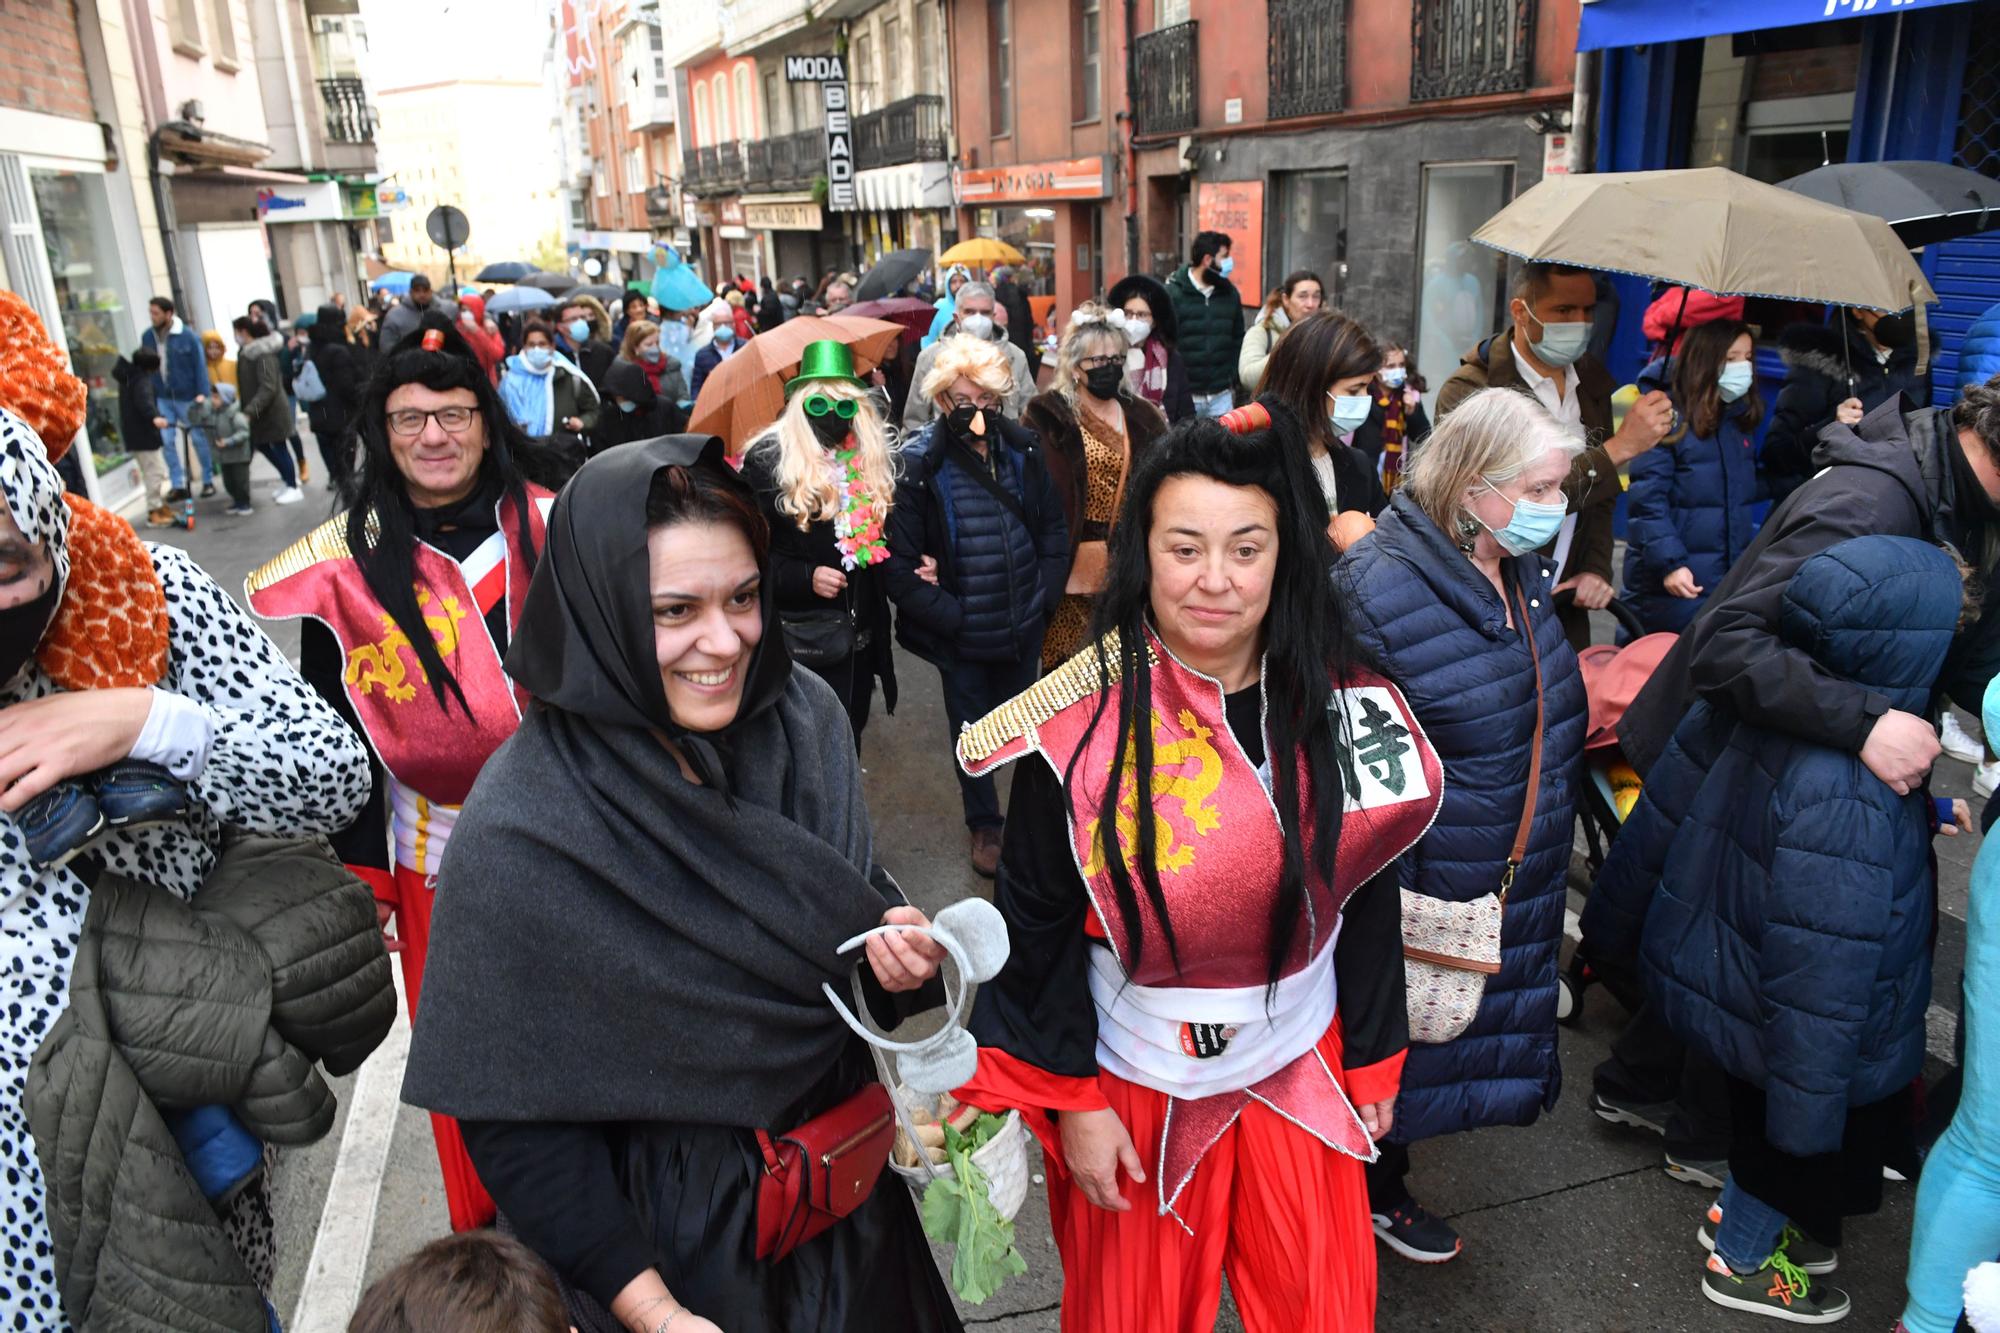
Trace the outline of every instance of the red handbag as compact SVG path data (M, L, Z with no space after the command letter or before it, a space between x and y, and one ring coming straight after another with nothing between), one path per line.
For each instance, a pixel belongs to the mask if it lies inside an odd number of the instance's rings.
M889 1159L895 1132L893 1105L886 1087L873 1081L855 1095L775 1139L763 1130L756 1131L765 1171L759 1181L757 1205L757 1258L777 1261L853 1212L867 1199Z

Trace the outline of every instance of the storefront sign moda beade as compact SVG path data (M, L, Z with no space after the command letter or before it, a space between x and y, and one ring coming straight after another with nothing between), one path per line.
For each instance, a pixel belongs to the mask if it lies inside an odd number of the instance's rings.
M844 60L838 55L795 55L786 57L785 69L788 82L816 82L820 84L827 145L827 206L836 211L854 211L857 207L850 104Z

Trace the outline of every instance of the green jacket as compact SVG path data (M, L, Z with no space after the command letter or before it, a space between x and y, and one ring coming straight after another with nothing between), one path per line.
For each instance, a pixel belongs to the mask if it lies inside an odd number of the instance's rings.
M358 1067L396 1021L397 1001L371 892L320 843L246 837L231 844L193 901L107 873L92 890L64 1011L32 1058L23 1099L45 1183L57 1281L68 1320L81 1333L196 1327L266 1333L264 1299L159 1109L226 1105L252 1134L268 1144L299 1145L317 1141L334 1125L335 1100L315 1061L337 1076Z
M211 392L206 401L191 406L188 415L192 424L205 430L208 434L216 464L248 463L253 455L249 425L239 405L222 399L219 389Z
M1227 279L1214 274L1210 292L1206 297L1196 288L1185 265L1173 273L1165 284L1171 299L1178 328L1176 347L1186 367L1190 390L1199 396L1230 389L1237 379L1239 350L1247 332L1244 311L1236 289Z

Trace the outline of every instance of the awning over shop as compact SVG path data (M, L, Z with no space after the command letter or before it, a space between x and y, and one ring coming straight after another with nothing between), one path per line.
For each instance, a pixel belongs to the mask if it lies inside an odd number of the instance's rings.
M857 173L855 179L858 207L863 210L944 209L953 206L950 163L941 162L919 162L865 170Z
M1577 49L1581 51L1659 43L1843 19L1889 14L1965 2L1961 0L1583 0Z

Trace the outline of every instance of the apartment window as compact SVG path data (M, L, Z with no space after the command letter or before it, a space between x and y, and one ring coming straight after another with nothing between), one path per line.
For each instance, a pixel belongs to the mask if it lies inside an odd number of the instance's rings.
M782 95L777 71L766 71L762 76L764 107L764 121L768 137L775 137L790 130L787 100Z
M1420 101L1519 91L1529 87L1534 43L1535 5L1504 0L1413 0L1412 15L1411 100Z
M1080 122L1094 121L1100 118L1101 78L1101 41L1100 28L1101 0L1080 0L1077 9L1076 47L1078 54L1079 81L1075 103L1075 119Z
M178 52L199 57L205 53L201 33L200 0L170 0L167 9L169 35L172 46Z
M994 135L1011 134L1012 82L1011 0L989 0L989 27L991 35L993 80L992 87L993 106L991 116Z
M643 191L649 182L647 168L642 150L636 146L627 150L625 189L627 193L638 193Z
M1190 8L1190 0L1155 0L1155 28L1171 26L1188 21L1191 15Z
M851 50L850 87L854 95L857 110L863 112L871 110L879 103L875 93L873 69L873 42L867 34L854 37Z
M667 88L671 83L664 48L664 39L661 27L649 23L646 28L648 35L653 80L656 87Z
M733 138L727 78L720 71L709 80L714 102L716 137L718 143Z
M1505 325L1504 255L1468 242L1473 231L1511 200L1514 165L1508 163L1428 164L1424 167L1418 238L1420 298L1418 304L1416 365L1430 368L1430 384L1437 386L1459 357L1489 332Z
M915 11L915 49L913 63L915 92L933 94L941 91L936 73L942 63L938 50L937 15L934 0L917 0Z
M695 84L692 95L695 138L696 146L709 146L716 143L711 131L710 100L709 91L707 84Z
M819 85L814 83L797 83L789 85L792 110L792 125L798 130L820 127L823 123L823 110Z
M736 121L738 137L746 139L758 137L754 104L755 97L750 68L747 64L738 64L735 69L734 76L736 95Z
M225 70L232 71L239 67L237 47L231 10L231 0L211 0L210 17L211 54L216 64Z
M902 96L901 58L902 26L900 20L894 17L886 17L882 24L882 98L886 102L895 100Z

